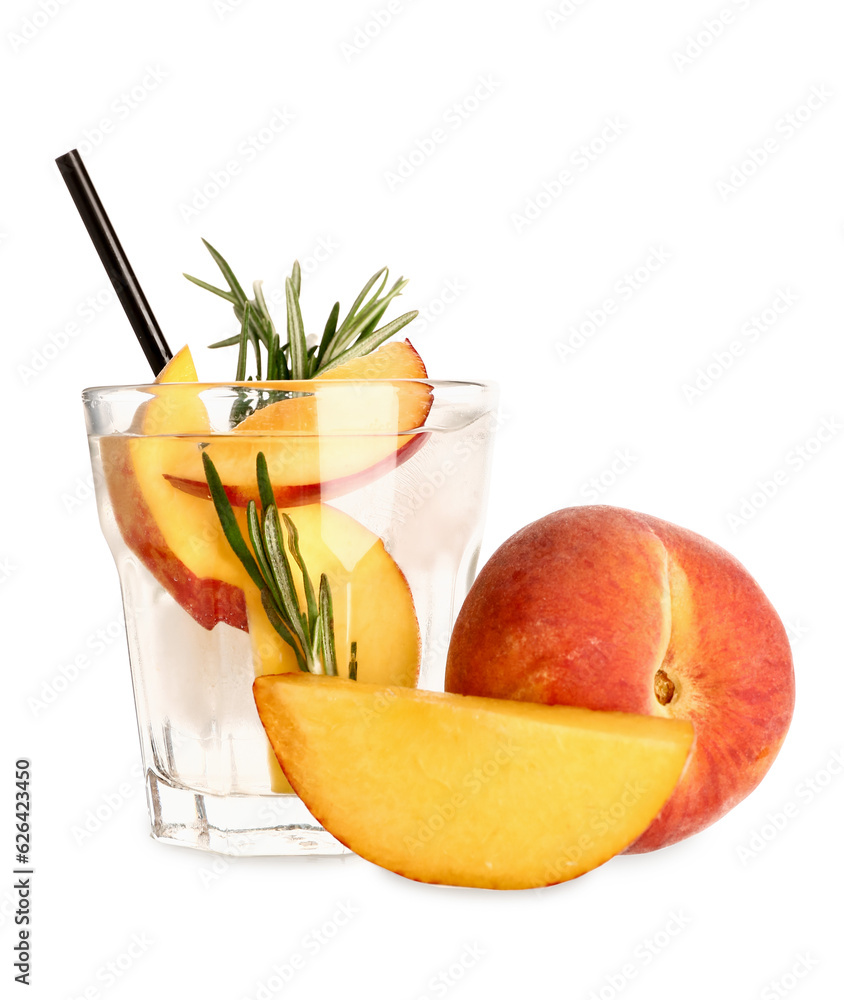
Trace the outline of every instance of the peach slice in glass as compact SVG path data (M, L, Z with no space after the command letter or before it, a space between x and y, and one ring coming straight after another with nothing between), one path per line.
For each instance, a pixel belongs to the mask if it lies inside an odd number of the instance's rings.
M250 580L223 536L213 504L174 490L160 474L178 451L178 439L161 436L188 428L194 432L208 425L207 413L193 386L180 387L168 384L166 395L153 396L144 404L139 437L125 436L105 437L100 444L104 474L116 521L125 542L166 591L207 630L222 622L246 630L247 620L243 587ZM156 383L196 383L196 371L188 347L179 351L160 374Z
M356 644L358 676L362 681L388 685L413 686L417 683L420 660L420 635L412 595L406 579L379 537L344 513L324 504L313 504L287 510L297 528L302 558L312 578L318 580L321 573L326 573L333 597L334 629L338 674L347 678L352 642ZM299 673L295 655L270 624L255 586L250 582L246 587L250 637L256 674ZM274 755L270 753L271 788L276 792L291 792L291 786L279 768ZM293 571L300 607L306 606L299 573ZM239 521L245 518L242 512L237 512Z
M201 466L204 449L215 464L228 497L233 506L246 506L250 499L258 500L255 482L255 464L258 453L265 452L278 506L286 507L338 497L379 477L407 460L424 443L425 433L409 433L424 425L432 403L432 389L418 380L427 376L424 364L408 341L386 344L371 354L348 362L307 383L292 383L295 394L256 410L235 426L229 436L182 438L164 475L177 490L206 499L210 496ZM249 383L250 390L285 390L285 382L263 383Z

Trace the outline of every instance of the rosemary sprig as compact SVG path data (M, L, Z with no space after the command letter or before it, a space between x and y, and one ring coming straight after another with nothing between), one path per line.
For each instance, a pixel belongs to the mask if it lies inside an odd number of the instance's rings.
M264 453L257 455L256 474L261 508L251 499L247 507L247 532L252 548L243 537L218 472L207 452L202 453L206 479L223 532L230 546L261 593L262 605L274 629L293 650L301 671L337 676L333 601L329 582L325 573L321 574L317 592L314 587L301 553L298 530L287 512L279 515ZM300 571L305 599L305 610L301 609L287 552ZM357 678L357 642L352 642L349 675L352 680ZM285 550L282 523L287 535L287 546ZM246 306L247 322L250 309Z
M240 333L210 345L211 349L238 345L238 381L253 380L252 374L244 379L245 341L251 344L255 360L255 380L312 379L346 362L370 353L418 316L418 311L408 312L381 327L377 326L392 300L402 293L408 281L400 277L386 292L389 275L388 268L382 268L365 284L342 323L338 324L340 304L335 302L320 338L306 336L300 304L301 271L297 260L285 284L287 342L281 343L268 309L260 280L252 283L254 299L249 299L229 264L209 242L203 241L227 283L228 291L188 274L183 275L190 281L230 303L241 327Z

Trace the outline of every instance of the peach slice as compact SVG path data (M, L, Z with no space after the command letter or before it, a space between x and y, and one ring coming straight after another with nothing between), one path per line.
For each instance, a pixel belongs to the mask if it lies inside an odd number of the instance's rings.
M177 490L206 499L210 497L202 469L201 452L205 449L216 466L231 504L245 507L251 498L256 500L255 463L258 452L265 452L278 506L285 507L335 498L384 474L404 462L423 444L426 435L403 433L423 426L432 405L432 390L427 384L407 380L426 378L424 363L408 341L386 344L373 353L340 366L311 381L336 383L328 391L285 398L259 409L238 424L230 436L220 439L186 438L179 442L172 465L165 470L165 477ZM284 388L284 383L266 383L276 390ZM261 383L252 383L251 388L261 388Z
M351 641L357 644L358 677L365 681L384 684L415 685L419 666L420 636L412 596L406 579L378 536L344 513L327 505L315 504L287 510L299 534L299 544L303 560L314 581L324 572L332 589L337 665L340 676L347 676ZM256 673L299 672L295 654L272 627L261 605L256 587L249 587L249 607L255 609L254 619L250 614L250 629ZM300 575L294 566L294 579L301 608L305 602Z
M126 544L168 593L203 627L211 630L219 621L246 630L248 624L242 587L250 580L224 538L213 505L172 489L161 474L178 446L178 438L128 437L104 437L100 444L104 475L116 521ZM173 433L189 427L193 432L207 423L207 414L193 387L186 387L184 394L171 384L166 395L150 398L140 414L142 435ZM185 347L175 355L155 381L162 383L195 383L197 376L189 349Z
M257 677L253 688L258 711L286 777L316 818L338 839L365 859L417 881L500 889L530 888L569 880L605 862L635 840L657 816L681 778L693 740L693 726L685 721L431 692L300 674Z
M404 576L379 537L345 514L327 505L315 504L288 510L298 532L301 554L312 578L317 580L322 572L327 575L333 597L335 636L338 673L347 678L351 641L357 644L358 677L362 680L387 685L414 686L417 681L420 658L420 635L411 592ZM246 587L250 637L256 674L299 672L295 654L272 627L264 611L256 588L251 583ZM274 792L291 792L291 787L270 752L271 787ZM304 607L305 600L298 572L294 572L300 606Z

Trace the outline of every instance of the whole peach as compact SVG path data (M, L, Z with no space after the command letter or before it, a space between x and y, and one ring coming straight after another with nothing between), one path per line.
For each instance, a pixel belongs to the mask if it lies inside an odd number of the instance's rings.
M795 696L792 658L787 636L777 613L746 569L723 548L690 531L648 515L606 505L565 508L524 527L504 543L482 569L458 616L448 654L445 690L458 693L688 719L694 724L696 737L686 772L662 812L629 850L641 853L672 844L710 825L750 793L769 769L783 741L792 716Z

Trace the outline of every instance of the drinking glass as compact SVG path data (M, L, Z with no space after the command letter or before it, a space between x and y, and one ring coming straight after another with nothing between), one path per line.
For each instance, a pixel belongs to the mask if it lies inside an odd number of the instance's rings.
M252 697L252 682L258 674L300 669L296 652L273 625L260 592L225 536L209 484L207 456L217 473L242 538L249 544L249 501L261 519L258 461L265 461L301 613L308 612L302 563L315 591L323 574L332 593L337 673L347 677L354 660L358 681L442 690L449 633L476 571L487 500L491 446L496 424L497 389L491 384L426 379L223 384L179 383L90 388L83 395L100 522L116 564L122 591L130 664L153 838L232 855L341 854L347 850L322 828L291 789L271 751Z

